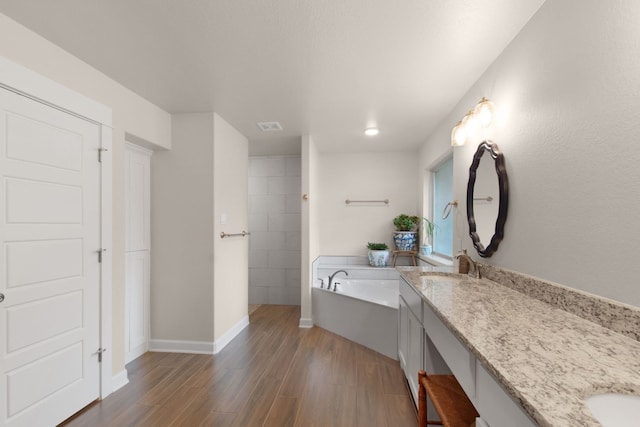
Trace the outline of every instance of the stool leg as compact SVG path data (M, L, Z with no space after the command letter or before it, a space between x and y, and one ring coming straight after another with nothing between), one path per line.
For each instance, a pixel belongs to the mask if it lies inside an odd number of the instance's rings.
M425 386L423 383L427 376L426 372L423 369L418 372L419 387L418 394L418 427L427 427L430 425L443 425L442 421L432 420L428 420L427 399L427 394Z
M426 378L426 372L422 370L418 374L418 382L419 386L418 397L418 416L419 418L418 423L418 427L427 427L427 412L426 391L421 379Z

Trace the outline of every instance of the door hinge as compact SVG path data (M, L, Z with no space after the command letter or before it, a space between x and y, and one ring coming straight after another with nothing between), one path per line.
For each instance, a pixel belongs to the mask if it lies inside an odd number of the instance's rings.
M103 252L106 252L107 249L104 249L102 248L97 250L98 256L98 262L102 264Z
M108 151L108 149L104 148L99 148L98 151L99 154L98 159L99 162L102 162L102 153Z
M107 351L106 350L105 348L99 348L96 353L98 354L98 362L101 363L102 361L102 354Z

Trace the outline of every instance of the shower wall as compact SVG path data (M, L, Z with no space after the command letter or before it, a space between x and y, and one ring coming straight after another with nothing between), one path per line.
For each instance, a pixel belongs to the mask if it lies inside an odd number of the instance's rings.
M300 305L301 219L301 156L249 156L249 226L251 234L249 241L249 304L281 304Z

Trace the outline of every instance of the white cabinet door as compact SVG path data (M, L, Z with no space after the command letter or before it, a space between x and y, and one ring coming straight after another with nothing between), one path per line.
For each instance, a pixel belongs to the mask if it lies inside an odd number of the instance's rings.
M0 292L5 296L0 308L0 424L6 427L56 425L98 397L100 392L99 361L100 270L98 256L100 245L100 166L98 159L101 131L100 126L0 88Z
M423 369L423 341L424 331L421 319L422 313L421 299L418 295L402 278L400 284L399 310L398 327L398 352L400 363L406 377L416 405L418 401L418 372Z
M131 144L127 144L125 154L125 210L126 218L125 222L126 232L126 251L150 250L150 159L152 152L143 148Z
M150 159L152 152L143 148L127 143L125 154L125 183L126 251L126 265L125 360L126 364L148 351L150 338L150 170L151 166Z
M474 405L480 414L484 421L492 427L508 427L512 426L525 427L534 427L536 424L523 409L520 404L516 402L481 364L478 360L477 362L477 395L475 399L472 399Z
M149 251L135 251L126 254L126 325L125 342L126 364L148 351L149 345L149 318L150 258Z
M410 388L415 402L418 402L418 372L423 369L423 337L424 331L421 323L409 309L408 322L408 350L407 369L405 373L409 382Z
M406 374L407 370L407 361L409 349L408 344L408 319L409 313L407 304L401 296L399 297L398 324L398 356L401 368Z

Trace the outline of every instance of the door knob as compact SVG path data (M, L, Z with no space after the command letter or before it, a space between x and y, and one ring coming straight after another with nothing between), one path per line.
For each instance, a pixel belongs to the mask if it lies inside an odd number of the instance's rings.
M0 303L4 301L5 297L4 294L0 293Z

